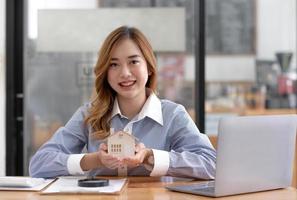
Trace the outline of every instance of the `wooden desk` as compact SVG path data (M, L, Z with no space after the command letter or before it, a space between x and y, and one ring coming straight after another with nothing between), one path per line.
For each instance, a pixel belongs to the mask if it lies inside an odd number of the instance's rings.
M156 178L148 177L129 177L129 182L124 189L120 195L55 195L41 195L37 192L5 191L0 191L0 199L19 200L17 199L26 200L92 200L129 200L127 199L136 200L170 200L172 199L177 200L212 199L207 197L199 196L188 194L169 191L164 188L165 185L178 183L189 184L193 183L188 180L169 177ZM284 189L262 192L248 194L232 196L220 198L220 199L225 200L252 200L267 200L265 199L274 200L297 200L297 190L293 188Z

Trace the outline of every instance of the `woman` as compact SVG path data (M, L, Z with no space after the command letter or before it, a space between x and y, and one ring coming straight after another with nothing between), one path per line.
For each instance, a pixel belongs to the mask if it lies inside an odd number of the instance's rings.
M210 179L214 178L215 170L216 153L206 136L200 133L183 106L167 100L161 100L155 95L157 81L156 66L156 60L151 46L145 37L138 29L124 26L116 29L108 35L101 48L95 69L96 81L95 79L96 96L93 101L79 108L66 125L58 130L49 141L44 144L36 153L30 161L30 175L34 177L54 177L66 175L75 175L88 173L90 175L117 175L117 169L124 165L128 166L128 175L151 176L161 176L166 175ZM108 153L104 139L110 135L110 130L131 132L141 143L137 144L135 156L120 159ZM85 146L88 153L81 153Z

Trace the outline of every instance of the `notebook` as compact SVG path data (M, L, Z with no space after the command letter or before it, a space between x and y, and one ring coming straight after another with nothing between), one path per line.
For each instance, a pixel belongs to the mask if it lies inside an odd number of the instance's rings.
M277 115L273 116L251 116L224 118L220 120L218 131L217 157L215 181L190 185L182 185L166 186L169 190L207 196L216 197L246 193L284 188L290 186L292 178L292 172L296 137L297 115Z
M4 177L0 177L0 190L15 190L34 191L39 191L44 188L51 183L54 179L50 179L36 178L27 177L15 176L2 176Z

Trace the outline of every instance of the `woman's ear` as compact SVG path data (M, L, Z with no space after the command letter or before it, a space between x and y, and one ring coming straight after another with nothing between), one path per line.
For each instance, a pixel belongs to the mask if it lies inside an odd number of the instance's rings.
M153 74L152 73L151 71L148 71L148 74L149 76Z

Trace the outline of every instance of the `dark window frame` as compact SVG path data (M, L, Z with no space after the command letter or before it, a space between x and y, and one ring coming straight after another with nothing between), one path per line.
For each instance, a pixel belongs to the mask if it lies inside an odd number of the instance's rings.
M24 14L23 16L24 6L23 1L15 0L6 0L6 175L11 176L19 176L23 175L23 34L23 24Z
M194 2L195 10L194 17L195 15L195 21L199 23L195 23L195 97L194 101L195 109L195 120L196 124L201 132L204 133L205 131L205 0L199 0Z

